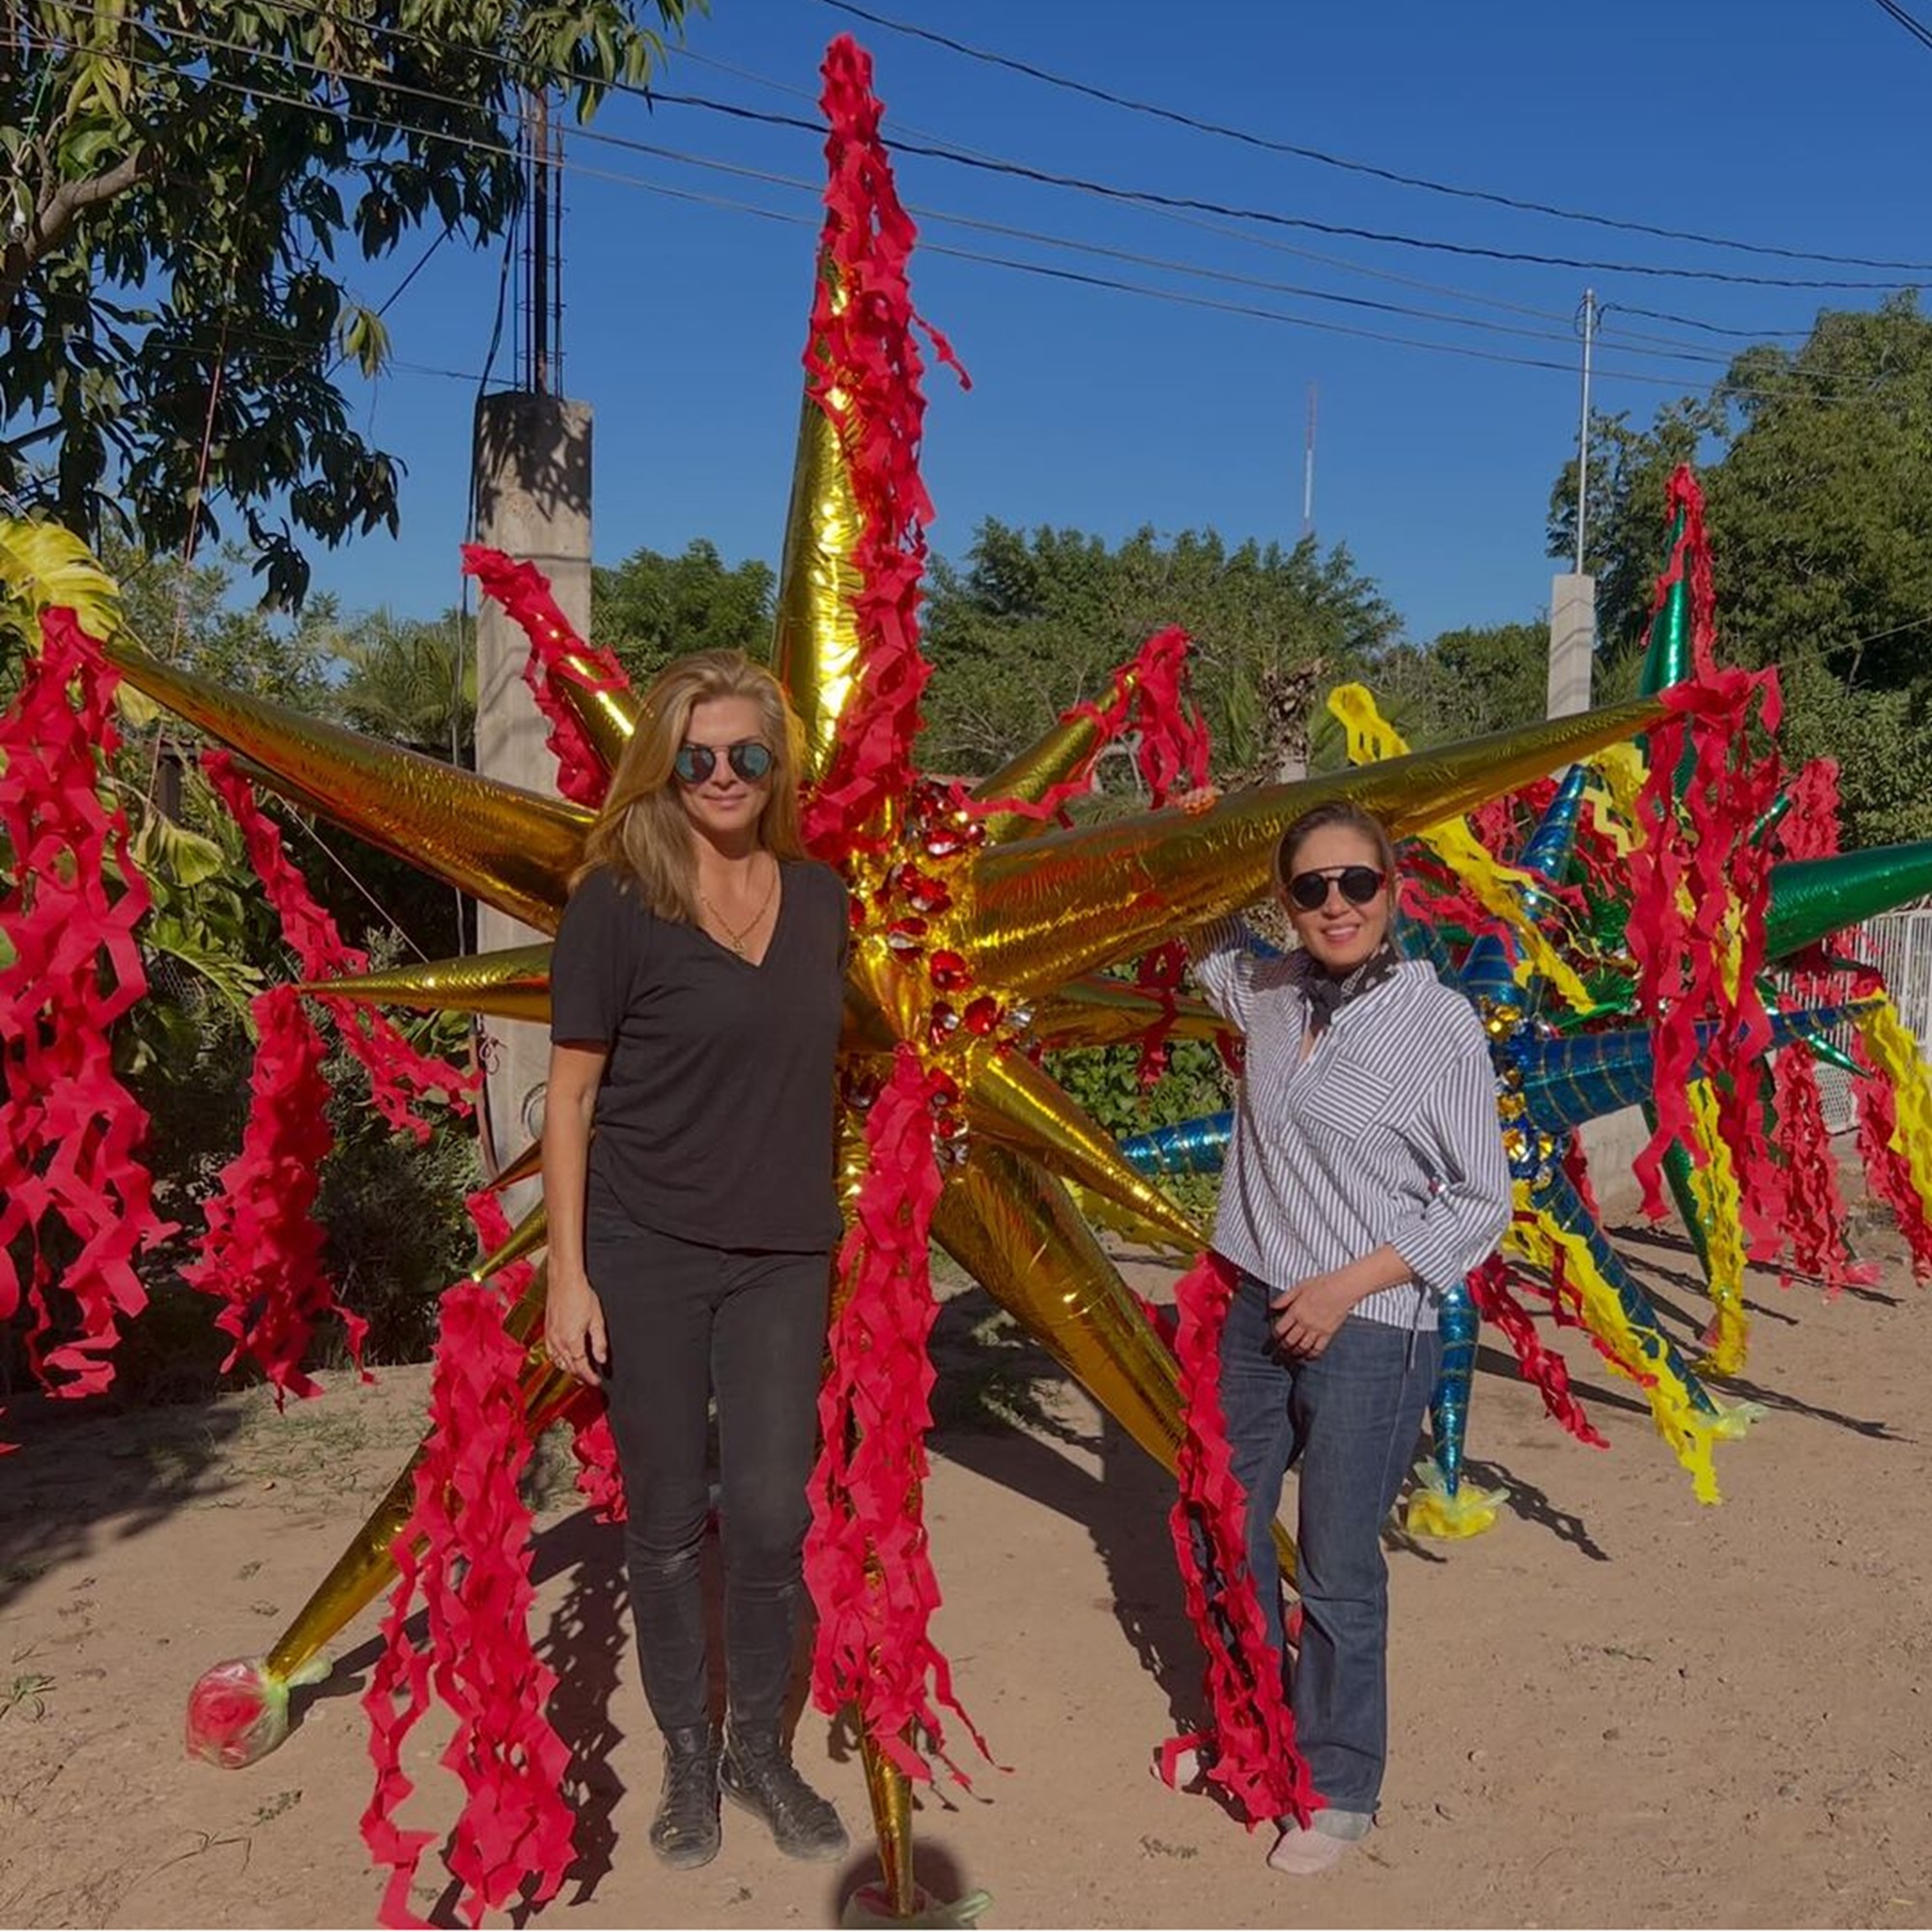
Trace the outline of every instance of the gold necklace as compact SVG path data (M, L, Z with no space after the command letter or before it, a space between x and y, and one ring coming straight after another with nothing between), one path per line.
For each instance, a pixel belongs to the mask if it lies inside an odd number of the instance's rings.
M698 896L701 908L723 931L729 949L742 959L747 957L746 941L762 922L777 892L780 876L779 866L774 861L771 882L752 920L741 928L734 930L700 889Z

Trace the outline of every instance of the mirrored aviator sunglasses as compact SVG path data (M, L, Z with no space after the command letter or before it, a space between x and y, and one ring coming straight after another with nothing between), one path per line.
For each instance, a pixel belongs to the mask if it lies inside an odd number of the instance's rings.
M732 772L743 781L753 785L769 778L775 763L774 753L762 742L755 739L732 743L724 753ZM674 758L674 769L678 778L687 785L699 785L712 778L720 753L712 747L686 743L681 746Z
M1292 903L1302 912L1318 911L1327 901L1331 883L1339 887L1344 900L1357 908L1369 904L1383 889L1384 875L1378 868L1353 864L1346 867L1298 872L1290 880L1288 891Z

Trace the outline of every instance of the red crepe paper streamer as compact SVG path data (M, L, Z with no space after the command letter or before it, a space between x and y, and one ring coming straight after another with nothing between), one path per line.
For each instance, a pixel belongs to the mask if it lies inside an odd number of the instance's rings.
M287 856L280 830L257 805L253 790L225 753L211 751L202 758L206 775L242 832L247 855L307 980L316 980L368 971L368 953L345 943L331 915L316 901L303 877ZM413 1110L426 1098L437 1097L464 1116L472 1111L469 1095L478 1087L478 1076L414 1048L387 1016L356 1002L325 994L316 996L335 1022L344 1044L370 1077L373 1102L392 1129L410 1132L419 1145L428 1141L433 1127Z
M133 930L149 905L149 893L129 855L126 813L105 807L98 790L99 767L119 746L112 702L119 677L68 609L43 613L41 651L29 659L20 692L0 722L0 820L14 867L0 895L0 929L13 955L0 972L0 1321L12 1319L25 1300L33 1315L25 1345L34 1375L50 1393L70 1398L98 1394L111 1383L120 1325L147 1303L133 1259L175 1230L152 1211L152 1178L137 1153L149 1118L112 1070L111 1035L116 1022L147 993L147 980ZM64 1225L81 1245L58 1282L43 1242L49 1216ZM22 1236L28 1262L25 1284L11 1251ZM55 1287L71 1307L55 1310Z
M1785 1170L1785 1200L1791 1266L1818 1278L1828 1298L1835 1298L1858 1273L1849 1257L1849 1218L1840 1187L1813 1061L1804 1047L1796 1043L1775 1057L1774 1100L1776 1147ZM1789 1268L1782 1278L1789 1286Z
M927 1633L940 1599L922 1511L933 1372L927 1346L935 1312L928 1272L928 1231L943 1181L934 1153L932 1089L913 1048L900 1044L890 1079L873 1102L867 1122L867 1168L837 1264L844 1298L830 1328L830 1366L820 1394L821 1452L809 1487L813 1519L805 1544L804 1574L818 1614L813 1664L814 1702L829 1714L854 1704L872 1741L907 1777L929 1783L932 1772L916 1740L922 1735L961 1782L969 1782L947 1753L938 1705L961 1719L983 1754L986 1745L953 1696L950 1665Z
M551 729L546 743L558 764L558 790L566 800L593 809L602 803L611 776L561 688L568 683L592 696L629 689L629 678L611 651L581 639L554 598L548 581L531 563L516 561L497 550L467 544L462 551L464 572L476 578L483 590L524 630L530 645L523 676Z
M1904 1156L1889 1145L1896 1122L1896 1098L1888 1076L1870 1062L1861 1038L1854 1038L1853 1055L1859 1069L1853 1081L1860 1155L1872 1191L1891 1211L1912 1257L1916 1280L1932 1279L1932 1229ZM1794 1261L1823 1277L1829 1295L1844 1285L1868 1283L1875 1273L1869 1264L1849 1262L1848 1221L1820 1111L1820 1120L1790 1131L1804 1134L1806 1153L1790 1157L1790 1169L1809 1175L1813 1193L1794 1203ZM1776 831L1786 857L1807 859L1834 856L1840 848L1838 765L1832 759L1808 762L1790 787L1793 803ZM1847 972L1832 967L1822 946L1802 963L1796 978L1797 999L1805 1006L1884 991L1883 977L1867 965ZM1779 1074L1795 1081L1806 1075L1815 1100L1817 1084L1807 1057L1789 1051L1779 1057ZM1802 1058L1804 1075L1785 1075L1785 1065ZM1833 1243L1828 1264L1823 1245L1828 1236ZM1784 1107L1780 1099L1779 1125L1784 1127Z
M1563 1150L1561 1164L1565 1176L1593 1221L1602 1226L1604 1218L1589 1171L1588 1160L1580 1136L1572 1134Z
M361 1828L374 1861L392 1869L380 1915L385 1926L421 1926L410 1900L421 1855L436 1834L399 1828L396 1815L414 1788L401 1762L405 1741L435 1694L455 1714L456 1730L440 1760L464 1784L466 1802L451 1836L447 1866L464 1888L459 1909L472 1927L516 1897L539 1905L554 1895L574 1859L572 1811L562 1797L570 1754L544 1713L556 1677L537 1658L529 1634L531 1518L518 1486L530 1453L519 1386L525 1350L505 1332L506 1300L497 1285L465 1280L445 1292L432 1385L430 1433L415 1474L415 1512L393 1545L400 1577L384 1626L385 1648L362 1703L369 1719L377 1783ZM410 1642L407 1626L419 1592L428 1619L427 1652Z
M1854 1036L1853 1055L1861 1071L1854 1086L1858 1123L1858 1146L1871 1190L1889 1207L1907 1245L1916 1282L1932 1281L1932 1225L1913 1179L1908 1158L1892 1142L1897 1126L1896 1094L1889 1077L1870 1060L1861 1036ZM1886 991L1882 975L1867 965L1854 975L1854 990L1860 998Z
M1782 1240L1782 1175L1770 1153L1759 1102L1759 1069L1772 1037L1757 984L1763 963L1769 852L1749 833L1778 792L1779 769L1775 751L1758 757L1749 748L1752 714L1767 740L1776 733L1782 710L1775 673L1718 669L1715 661L1714 603L1700 493L1687 468L1670 479L1669 510L1684 513L1685 527L1657 591L1656 610L1687 571L1691 584L1694 678L1661 695L1670 713L1648 736L1649 775L1635 809L1643 838L1632 861L1633 901L1627 934L1638 966L1639 1006L1651 1016L1656 1062L1657 1129L1634 1164L1646 1213L1659 1219L1666 1212L1662 1184L1662 1156L1674 1140L1698 1156L1688 1089L1698 1068L1700 1021L1715 1024L1702 1063L1717 1097L1719 1129L1736 1166L1747 1242L1753 1259L1771 1259ZM1725 918L1733 901L1742 908L1735 989L1726 986L1723 960ZM1689 753L1689 779L1677 785Z
M290 1394L306 1400L322 1391L301 1369L316 1324L331 1314L342 1321L352 1355L359 1367L367 1323L340 1303L321 1261L326 1233L312 1215L322 1163L334 1143L327 1110L331 1092L322 1072L324 1045L291 985L259 994L250 1008L259 1033L249 1117L241 1152L225 1166L209 1205L200 1260L181 1269L184 1280L225 1304L214 1324L235 1341L221 1370L226 1374L245 1357L257 1364L273 1388L278 1409Z
M1094 741L1073 770L1037 799L971 800L959 786L956 803L977 817L1017 815L1044 821L1062 815L1068 802L1091 791L1099 753L1130 729L1138 732L1137 766L1156 808L1178 790L1205 787L1210 776L1210 745L1207 724L1185 696L1184 679L1191 640L1184 630L1175 625L1149 637L1132 662L1114 670L1112 692L1104 706L1084 700L1068 707L1057 721L1062 727L1086 719L1094 726Z
M1568 1368L1561 1355L1542 1345L1530 1317L1511 1289L1509 1268L1499 1254L1491 1257L1467 1277L1467 1287L1479 1316L1496 1327L1511 1343L1523 1379L1536 1388L1548 1414L1577 1440L1590 1446L1607 1448L1607 1439L1594 1427L1571 1388Z
M1220 1341L1235 1289L1235 1270L1225 1260L1209 1251L1177 1286L1178 1353L1184 1431L1177 1464L1179 1491L1170 1520L1188 1615L1207 1656L1206 1697L1211 1719L1208 1730L1168 1744L1161 1757L1170 1781L1179 1750L1206 1746L1206 1775L1240 1806L1252 1826L1292 1816L1305 1827L1321 1804L1295 1746L1293 1721L1283 1688L1282 1659L1268 1638L1246 1551L1246 1493L1234 1474L1220 1392Z
M601 1390L586 1387L571 1404L563 1416L573 1430L572 1451L580 1466L576 1484L600 1521L623 1521L627 1516L627 1503L613 1437L608 1422L608 1401ZM509 1241L512 1231L498 1194L488 1184L470 1193L465 1202L478 1233L485 1261ZM499 1271L496 1278L507 1305L514 1306L526 1291L534 1273L534 1263L524 1259Z
M829 174L818 282L805 357L809 394L838 428L860 526L849 559L861 583L853 598L859 677L842 714L827 773L807 805L804 833L815 854L836 866L863 847L886 802L903 791L911 776L920 698L931 669L919 648L919 606L932 507L918 469L925 403L907 269L917 230L897 198L889 157L879 132L882 105L871 90L871 60L848 35L829 46L822 68ZM928 328L936 352L966 381L948 345Z

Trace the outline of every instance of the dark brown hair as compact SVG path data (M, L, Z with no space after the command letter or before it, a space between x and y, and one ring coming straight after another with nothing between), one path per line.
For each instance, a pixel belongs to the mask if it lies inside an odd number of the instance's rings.
M1293 875L1293 861L1301 845L1317 831L1332 827L1344 827L1356 831L1376 845L1379 865L1392 890L1397 877L1397 865L1392 838L1384 823L1376 815L1347 800L1337 799L1316 806L1294 820L1285 831L1276 848L1274 867L1277 883L1285 891Z

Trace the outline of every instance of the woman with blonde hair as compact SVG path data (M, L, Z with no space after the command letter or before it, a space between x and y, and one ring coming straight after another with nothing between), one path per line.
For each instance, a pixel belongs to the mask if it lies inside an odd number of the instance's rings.
M720 1848L719 1790L760 1817L788 1856L836 1859L848 1843L836 1810L795 1770L781 1726L793 1655L833 1249L841 1232L834 1180L835 1060L840 1029L848 923L843 882L803 852L797 792L803 734L775 678L735 652L705 652L675 661L655 680L597 819L554 947L542 1175L549 1221L548 1350L569 1374L605 1391L628 1497L627 1556L643 1687L666 1744L666 1774L650 1843L673 1866L705 1864ZM720 1441L728 1716L722 1736L711 1720L699 1553L709 1513L708 1407L716 1398Z

